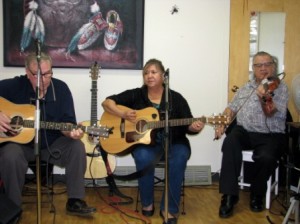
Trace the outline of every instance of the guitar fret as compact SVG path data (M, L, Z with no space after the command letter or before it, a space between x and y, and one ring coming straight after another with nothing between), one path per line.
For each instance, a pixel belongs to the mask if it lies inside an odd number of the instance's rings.
M228 124L227 119L225 116L221 116L221 115L219 116L214 116L214 118L201 117L197 118L187 118L179 119L169 120L169 126L173 127L174 126L180 126L189 125L193 123L195 121L200 121L204 123L208 123L212 125L225 124L225 125ZM147 123L147 128L150 129L162 128L166 126L166 122L163 120L161 121L151 121Z
M4 108L1 110L7 113L11 118L10 126L16 131L16 135L12 136L0 136L0 143L4 142L8 142L10 141L24 144L29 142L32 140L35 133L32 131L22 131L26 128L36 128L37 123L40 128L65 131L70 131L73 129L77 129L79 128L86 132L95 136L108 137L112 128L105 127L99 126L80 126L72 124L64 123L49 122L43 121L37 122L33 119L34 117L34 106L29 104L23 105L17 105L9 101L4 98L0 97L0 105ZM8 111L5 110L8 108Z
M97 97L98 88L97 90L97 80L92 80L91 99L91 116L90 123L92 126L96 126L97 125L98 117L97 112L98 108Z
M34 126L34 122L31 120L24 120L24 124L23 125L24 127L33 128Z
M40 126L40 128L44 129L53 130L67 131L71 131L74 129L80 129L86 132L96 135L104 136L107 137L109 128L95 126L86 126L71 124L67 123L63 123L49 122L41 121ZM33 128L34 126L34 121L32 120L24 120L23 123L23 127Z
M181 119L169 120L169 126L179 126L188 125L199 119L195 118L184 118L186 119ZM163 120L164 121L159 121L149 122L148 125L150 129L158 128L162 128L166 126L166 122Z

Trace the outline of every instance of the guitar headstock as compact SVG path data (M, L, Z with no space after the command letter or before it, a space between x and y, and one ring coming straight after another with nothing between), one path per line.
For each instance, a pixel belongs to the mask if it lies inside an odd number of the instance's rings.
M99 64L95 61L91 66L90 69L91 77L93 81L96 81L99 77L99 72L100 68L101 68Z
M214 115L210 117L207 117L206 119L206 123L208 123L213 126L218 126L222 125L227 126L230 124L230 117L226 115L222 115L220 114L218 115Z
M88 128L87 126L86 132L94 136L104 137L108 138L110 133L112 129L113 128L110 128L102 126L89 126Z

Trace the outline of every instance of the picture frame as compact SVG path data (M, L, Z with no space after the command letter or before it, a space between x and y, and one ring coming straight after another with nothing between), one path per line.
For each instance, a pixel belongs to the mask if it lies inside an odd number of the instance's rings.
M59 1L47 0L3 0L4 42L4 66L11 67L19 67L24 66L24 57L30 53L40 51L48 54L52 57L53 63L53 67L64 68L85 68L89 67L91 63L96 62L100 64L102 69L129 69L138 70L142 69L143 63L144 16L144 0L71 0Z

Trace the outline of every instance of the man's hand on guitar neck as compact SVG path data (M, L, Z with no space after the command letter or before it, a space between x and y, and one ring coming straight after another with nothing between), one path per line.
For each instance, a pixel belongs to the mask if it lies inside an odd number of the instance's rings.
M62 131L63 134L67 137L74 139L81 139L83 137L84 133L82 130L83 129L77 128L79 129L74 129L71 131ZM81 126L81 123L77 124L80 126Z

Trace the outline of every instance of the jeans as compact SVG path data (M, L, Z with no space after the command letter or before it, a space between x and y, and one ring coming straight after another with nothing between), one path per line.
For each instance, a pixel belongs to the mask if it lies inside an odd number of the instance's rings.
M181 194L181 189L186 167L190 154L190 150L188 146L183 144L174 144L170 145L168 153L168 172L169 176L168 181L169 185L168 186L168 209L169 213L173 214L177 214L179 211L180 198ZM165 149L159 144L154 146L150 145L139 145L134 149L133 154L137 170L141 170L148 165L152 163L155 159L157 154L162 153L161 151ZM155 169L154 167L151 169L140 178L138 179L138 183L139 187L142 206L146 207L154 203L154 175ZM164 201L165 191L162 196L160 207L161 211L165 209Z

